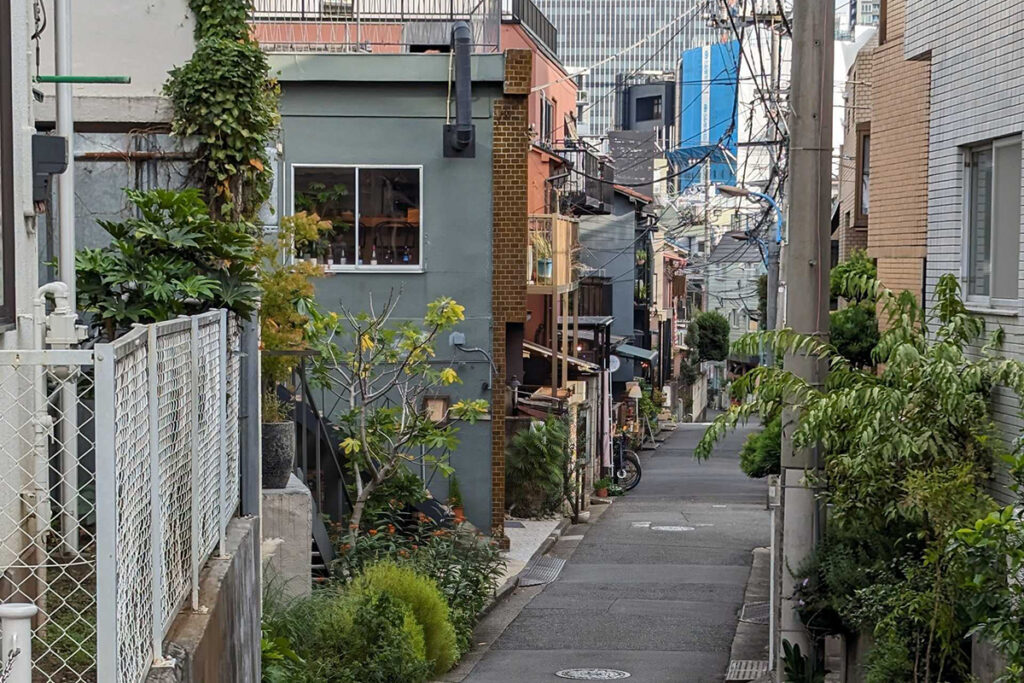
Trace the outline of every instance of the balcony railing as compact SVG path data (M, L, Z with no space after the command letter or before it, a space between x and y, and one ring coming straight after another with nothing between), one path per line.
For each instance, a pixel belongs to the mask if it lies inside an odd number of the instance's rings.
M612 210L614 191L614 166L612 160L584 141L578 140L565 140L554 147L553 151L567 161L571 166L571 171L560 187L561 209L564 213L590 212L606 213Z
M561 293L575 288L577 277L577 268L579 245L579 224L575 219L559 215L534 215L529 217L529 272L527 273L529 293L548 294Z
M499 43L502 0L255 0L250 19L255 35L265 49L274 52L362 52L389 53L446 51L450 43L451 30L456 21L466 21L473 32L473 52L490 53L499 52Z
M558 33L557 29L544 13L536 5L532 0L503 0L503 19L519 23L524 26L553 53L557 54Z

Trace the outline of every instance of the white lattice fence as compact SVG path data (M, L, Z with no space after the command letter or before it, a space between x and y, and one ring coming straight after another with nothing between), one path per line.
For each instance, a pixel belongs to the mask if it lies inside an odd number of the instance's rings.
M111 435L97 445L97 626L97 663L99 680L121 683L137 683L162 654L161 643L177 612L188 599L198 609L198 580L200 568L224 539L226 525L237 507L239 466L238 410L239 357L238 324L221 310L140 328L113 343L96 346L96 432Z

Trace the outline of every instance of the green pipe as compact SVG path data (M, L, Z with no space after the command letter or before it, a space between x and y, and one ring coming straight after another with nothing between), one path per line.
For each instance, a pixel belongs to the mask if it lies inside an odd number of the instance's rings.
M66 75L37 75L35 81L42 83L61 83L84 84L126 84L131 83L131 76L88 76Z

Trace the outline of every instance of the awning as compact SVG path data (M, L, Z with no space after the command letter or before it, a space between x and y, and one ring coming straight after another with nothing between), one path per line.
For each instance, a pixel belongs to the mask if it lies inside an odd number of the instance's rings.
M626 344L618 346L615 350L614 354L643 360L652 363L656 361L658 357L658 352Z
M589 328L610 326L614 321L614 316L579 316L575 319L580 327L587 327ZM558 323L561 326L565 321L565 316L559 316ZM570 325L574 325L574 318L569 315L568 320Z
M587 372L600 372L601 368L596 364L570 355L567 360L569 364L571 364ZM548 348L525 340L523 344L524 349L532 353L537 353L543 356L550 358L553 352ZM560 352L556 354L559 361L563 359L563 354Z

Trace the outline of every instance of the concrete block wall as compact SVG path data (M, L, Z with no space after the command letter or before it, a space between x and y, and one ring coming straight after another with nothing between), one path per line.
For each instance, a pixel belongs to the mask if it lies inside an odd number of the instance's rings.
M311 594L311 542L313 530L313 504L310 491L293 473L284 489L263 489L262 494L261 523L263 541L274 541L276 546L270 557L264 557L265 567L265 582L289 597L305 597Z
M1024 132L1024 39L1019 28L1020 3L1016 0L985 0L936 3L931 0L907 0L904 56L910 58L931 57L931 113L929 131L927 268L925 296L929 300L939 277L947 272L962 276L964 172L962 151L964 146ZM999 302L997 311L974 307L985 319L989 330L1002 327L1005 332L1004 354L1024 358L1024 303L1020 297L1024 287L1024 268L1020 269L1017 299ZM1024 425L1017 412L1017 401L1004 392L997 395L994 404L996 423L1006 440L1017 437ZM1002 501L1010 500L1005 473L998 472L992 491Z
M877 260L879 279L893 291L907 290L915 293L920 301L923 295L923 270L926 251L928 196L928 157L931 63L927 56L914 60L907 60L904 55L906 0L888 0L884 35L879 33L879 45L873 51L872 103L871 216L868 238L868 255Z
M505 461L507 398L507 327L509 323L526 325L526 246L528 242L528 157L530 145L528 100L532 79L532 51L524 49L505 50L504 96L494 101L493 126L492 185L493 209L492 292L492 355L496 368L491 395L492 407L491 442L492 449L491 534L498 538L504 537L505 491Z

